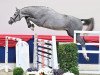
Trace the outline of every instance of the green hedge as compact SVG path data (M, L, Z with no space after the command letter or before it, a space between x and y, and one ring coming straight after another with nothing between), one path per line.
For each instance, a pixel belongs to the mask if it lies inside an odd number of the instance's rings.
M15 67L13 70L13 75L23 75L24 72L22 68L20 67Z
M78 64L78 56L77 49L78 51L76 44L72 43L68 44L64 44L58 45L58 59L59 65L62 70L66 72L69 71L75 74L75 75L79 75Z

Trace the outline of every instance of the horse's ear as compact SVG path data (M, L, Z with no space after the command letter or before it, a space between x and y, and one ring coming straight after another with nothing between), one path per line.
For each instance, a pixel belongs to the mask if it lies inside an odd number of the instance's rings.
M16 11L20 11L21 10L16 7Z

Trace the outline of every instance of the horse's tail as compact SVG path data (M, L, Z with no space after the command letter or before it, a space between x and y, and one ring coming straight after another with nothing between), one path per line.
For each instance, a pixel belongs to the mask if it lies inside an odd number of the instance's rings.
M94 18L91 18L87 19L82 19L80 20L85 22L82 24L87 26L86 30L88 31L92 31L94 28Z

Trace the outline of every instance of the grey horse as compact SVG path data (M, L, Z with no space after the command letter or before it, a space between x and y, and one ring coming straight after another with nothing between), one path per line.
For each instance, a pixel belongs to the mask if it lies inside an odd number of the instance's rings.
M37 26L51 29L56 30L63 30L67 31L68 35L72 37L73 39L74 35L74 30L81 30L83 29L83 25L84 25L87 24L87 29L85 30L93 30L94 26L93 22L93 18L87 19L79 19L75 17L69 15L61 14L48 7L42 6L27 6L29 7L25 7L21 9L16 9L16 11L12 17L10 17L9 24L13 24L15 22L19 21L23 18L27 19L26 20L26 22L28 26L28 28L33 28L34 30L34 24L38 25ZM80 37L80 34L77 34L76 37L77 42L79 42L82 46L82 50L84 50L83 57L84 55L85 59L89 60L89 56L88 58L85 47L85 43L84 39ZM84 21L84 22L82 25L82 21ZM31 23L32 21L33 23L33 24Z

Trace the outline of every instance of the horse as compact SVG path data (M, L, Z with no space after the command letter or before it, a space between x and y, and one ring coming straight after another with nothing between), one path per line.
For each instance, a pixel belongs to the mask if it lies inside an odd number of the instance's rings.
M25 7L21 9L16 8L16 11L12 17L9 18L11 19L7 22L12 25L14 23L21 20L23 18L25 18L26 22L28 26L28 28L32 28L30 29L34 30L34 24L40 27L42 27L54 30L63 30L67 31L68 35L72 37L73 39L74 35L74 30L80 30L80 31L82 30L84 25L87 24L87 29L85 30L92 31L94 27L94 20L93 18L85 19L80 19L70 15L62 14L61 14L57 12L51 8L44 6L29 6ZM82 47L83 52L84 51L83 55L86 60L89 60L89 58L86 52L85 43L85 42L84 38L82 38L80 37L80 33L77 33L76 36L76 41L80 43ZM84 23L81 22L83 21ZM34 23L31 23L32 22Z

